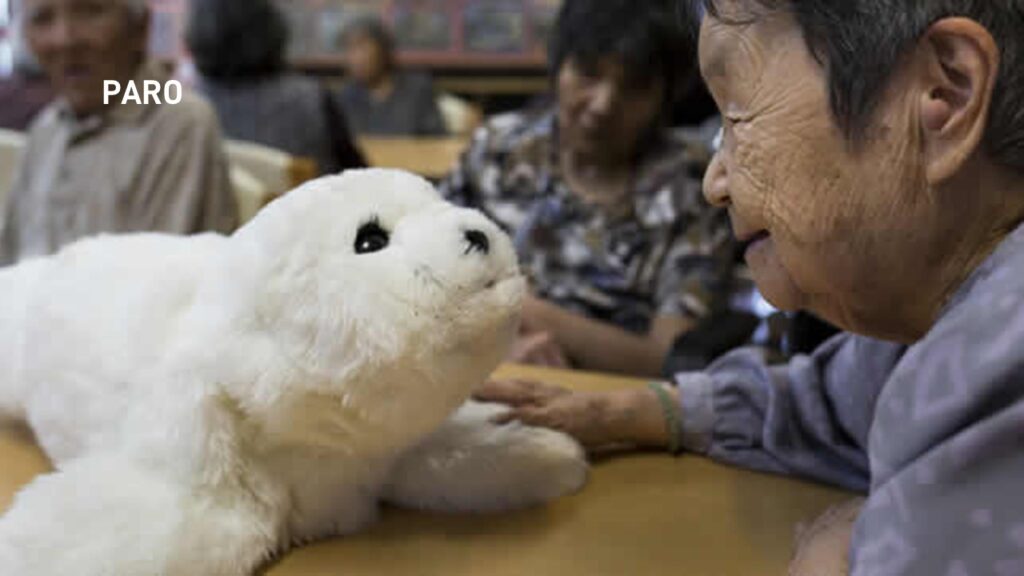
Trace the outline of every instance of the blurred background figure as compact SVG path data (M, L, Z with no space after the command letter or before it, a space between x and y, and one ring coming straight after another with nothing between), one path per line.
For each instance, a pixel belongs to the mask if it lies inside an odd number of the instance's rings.
M566 0L561 10L550 46L549 70L556 101L549 107L495 117L477 133L459 165L440 186L449 199L481 209L511 232L534 293L523 308L523 334L510 360L640 375L657 375L675 339L726 306L734 257L731 235L724 213L707 205L701 194L701 180L708 154L698 159L667 126L678 93L695 65L695 48L689 35L676 26L672 1Z
M55 95L44 73L31 53L20 30L16 26L13 31L12 51L13 55L13 75L0 79L0 129L25 131L39 112L54 99Z
M349 23L341 33L347 80L339 95L339 99L356 133L360 135L383 135L438 136L447 134L445 122L439 107L431 76L425 74L398 70L393 37L382 21L372 16L362 16Z
M185 39L199 74L197 89L211 101L216 109L226 137L260 144L314 160L321 174L336 173L344 169L365 166L365 161L352 140L344 113L335 102L328 89L315 80L286 70L285 53L289 32L285 19L271 0L192 0Z
M59 97L32 122L19 171L6 203L0 250L0 261L9 264L28 257L49 254L75 239L100 233L159 231L184 234L210 230L229 232L236 226L237 213L216 118L207 103L185 92L179 104L123 102L119 96L104 104L103 81L117 80L123 88L131 81L142 87L144 80L166 81L166 76L146 59L148 8L145 0L24 0L17 15L29 46Z

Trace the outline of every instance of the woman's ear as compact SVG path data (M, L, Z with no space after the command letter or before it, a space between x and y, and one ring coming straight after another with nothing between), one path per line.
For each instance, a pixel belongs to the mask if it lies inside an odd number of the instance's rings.
M957 17L944 19L933 24L921 41L913 56L912 66L918 71L920 93L918 111L924 146L927 179L930 185L937 185L949 179L959 172L965 163L981 146L987 127L991 102L1000 66L1000 52L993 37L987 29L973 20Z

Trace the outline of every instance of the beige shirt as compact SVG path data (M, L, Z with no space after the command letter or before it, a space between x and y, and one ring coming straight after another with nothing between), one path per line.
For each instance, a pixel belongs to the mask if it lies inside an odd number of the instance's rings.
M231 232L237 224L237 212L215 113L202 99L186 92L179 104L121 104L119 96L99 114L77 119L63 101L56 102L43 111L29 130L25 154L7 202L0 246L0 262L7 265L29 257L51 254L72 241L95 234L152 231L186 234L208 231ZM142 79L160 79L153 66L144 66L136 80L141 92Z

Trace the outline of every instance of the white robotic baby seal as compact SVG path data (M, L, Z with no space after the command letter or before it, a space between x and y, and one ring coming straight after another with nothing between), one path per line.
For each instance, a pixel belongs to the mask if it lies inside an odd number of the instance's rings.
M497 511L536 504L580 488L587 469L580 447L563 434L533 428L490 424L498 407L465 402L473 385L482 381L499 362L514 333L524 286L509 239L480 213L446 204L426 181L397 171L367 170L313 181L272 204L232 237L206 235L184 238L150 234L86 239L56 254L0 271L0 414L28 422L57 469L26 486L0 521L0 572L5 575L78 576L244 576L294 544L356 531L373 520L379 502L443 511Z

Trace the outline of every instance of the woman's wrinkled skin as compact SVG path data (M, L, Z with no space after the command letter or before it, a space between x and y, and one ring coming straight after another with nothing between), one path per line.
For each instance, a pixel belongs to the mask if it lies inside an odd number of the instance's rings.
M745 256L763 293L779 308L811 310L847 330L887 340L911 343L923 338L962 283L1024 219L1024 196L1019 173L992 160L983 144L1000 63L1000 51L989 31L965 17L936 21L899 62L866 125L849 138L832 112L828 91L827 64L814 59L797 23L785 10L758 14L742 8L752 0L719 0L721 19L709 15L701 25L700 69L725 119L723 144L704 179L707 200L729 210L736 236L750 242ZM612 443L666 448L671 430L667 429L657 397L641 386L596 395L529 383L489 383L477 395L513 405L512 417L527 423L564 430L594 448ZM820 550L845 550L846 527L838 526ZM801 558L819 558L807 548ZM822 567L815 561L800 567ZM811 573L831 574L831 568Z
M848 330L910 343L925 333L951 292L994 246L992 240L999 232L968 224L991 205L971 192L982 187L989 166L977 153L991 85L963 85L961 94L942 93L943 64L926 53L899 67L860 143L847 140L830 111L825 69L811 54L797 24L784 10L754 17L735 8L736 2L723 2L726 11L750 21L743 25L708 17L701 28L700 57L702 71L725 119L723 145L705 176L705 192L710 202L729 208L736 236L743 241L755 240L745 256L763 293L774 305L787 310L810 309ZM923 41L951 55L961 40L947 33L967 23L951 19ZM965 48L961 63L970 67L971 52ZM960 109L944 101L944 97L963 103ZM981 29L990 47L996 49L990 35Z

